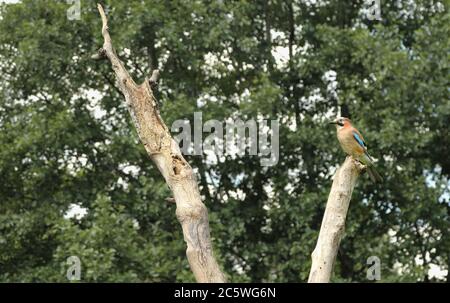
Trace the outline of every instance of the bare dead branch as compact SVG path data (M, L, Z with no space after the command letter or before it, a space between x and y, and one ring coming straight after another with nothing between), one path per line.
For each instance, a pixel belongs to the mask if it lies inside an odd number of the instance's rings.
M336 171L326 207L316 246L312 254L312 264L308 282L311 283L328 283L331 277L334 264L339 247L340 241L344 233L346 217L353 189L360 174L364 167L361 163L348 156L342 166Z
M183 229L184 239L187 244L187 257L197 282L225 282L226 278L220 269L214 257L212 249L207 209L202 202L195 176L192 169L182 155L180 150L160 116L150 83L152 81L157 82L159 73L156 69L151 77L138 86L131 77L118 57L113 47L108 28L107 18L101 5L97 4L102 21L102 34L104 39L103 50L102 50L111 63L116 76L118 87L122 92L140 139L150 157L160 171L173 194L176 204L176 215Z

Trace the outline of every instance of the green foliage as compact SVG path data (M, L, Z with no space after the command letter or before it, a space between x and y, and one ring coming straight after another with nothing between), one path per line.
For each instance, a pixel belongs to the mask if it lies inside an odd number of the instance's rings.
M161 113L168 126L176 119L193 119L194 111L202 111L204 120L234 117L280 119L280 162L274 167L261 167L257 156L227 157L214 164L199 156L188 156L188 160L198 171L199 186L210 213L211 230L215 254L232 282L291 282L306 281L334 169L344 159L333 130L325 122L338 105L348 105L355 123L363 133L386 183L374 185L363 175L354 191L333 281L366 281L367 257L379 256L382 266L382 281L428 281L430 263L447 270L450 261L449 148L448 124L450 112L448 81L449 20L448 2L416 1L416 9L382 1L382 21L368 21L361 12L362 1L333 1L325 5L303 1L105 1L115 47L136 81L142 81L154 66L162 70L158 96L162 104ZM81 20L67 19L68 3L51 0L24 0L17 4L1 5L0 16L0 281L66 281L67 257L77 255L82 261L82 281L136 282L194 281L185 256L185 246L173 205L163 201L171 194L140 144L108 63L89 60L102 44L101 23L94 1L81 1ZM82 219L65 215L75 204L88 210ZM275 50L283 48L288 56L281 63Z

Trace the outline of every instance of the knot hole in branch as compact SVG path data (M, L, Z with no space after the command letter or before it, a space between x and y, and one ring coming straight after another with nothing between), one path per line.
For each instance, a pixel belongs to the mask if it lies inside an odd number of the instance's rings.
M172 157L172 166L174 175L178 176L184 168L186 166L186 162L178 155L173 154L171 157Z

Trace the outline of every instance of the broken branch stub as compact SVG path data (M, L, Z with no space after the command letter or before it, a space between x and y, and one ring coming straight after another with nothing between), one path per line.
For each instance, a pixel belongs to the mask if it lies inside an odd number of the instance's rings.
M348 156L342 166L335 173L330 193L328 199L320 230L316 246L312 254L312 263L308 283L328 283L331 279L333 267L339 247L340 242L345 230L345 222L353 190L356 184L357 179L364 167L361 163Z

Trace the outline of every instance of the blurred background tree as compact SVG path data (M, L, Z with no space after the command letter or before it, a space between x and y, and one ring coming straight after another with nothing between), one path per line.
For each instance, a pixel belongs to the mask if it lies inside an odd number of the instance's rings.
M135 79L141 82L152 68L159 68L162 75L158 93L162 114L168 125L179 118L193 120L194 112L203 112L203 119L278 119L280 123L280 161L273 167L261 167L258 156L187 156L196 173L210 215L212 238L217 258L232 282L306 282L333 172L345 157L338 147L334 129L325 123L337 113L338 105L348 107L354 123L361 129L386 183L374 186L365 175L361 177L352 197L346 231L337 259L333 281L366 281L367 257L378 256L382 264L381 281L449 281L450 248L449 135L450 108L448 82L449 18L447 1L382 1L380 22L367 20L365 1L195 1L104 1L116 49ZM94 1L81 1L80 20L68 20L66 1L44 0L22 0L15 4L2 4L0 15L0 281L66 281L67 257L80 256L82 281L129 282L194 281L185 256L185 247L172 204L164 202L170 193L139 142L109 65L89 60L102 43L100 19Z

